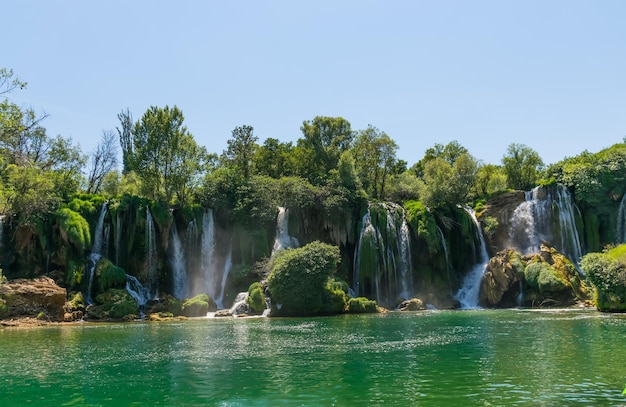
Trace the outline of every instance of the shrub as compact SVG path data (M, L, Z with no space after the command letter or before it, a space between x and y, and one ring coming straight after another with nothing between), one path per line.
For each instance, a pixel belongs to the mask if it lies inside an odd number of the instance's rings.
M271 272L268 278L268 287L273 304L277 305L276 314L293 316L316 315L327 313L332 306L328 306L329 297L326 293L328 280L335 273L340 260L340 256L338 247L315 241L300 248L280 251L275 257Z
M347 306L347 312L355 314L358 313L377 313L378 311L376 301L363 297L358 297L354 298L349 298Z
M346 282L330 279L326 285L325 290L325 309L322 313L331 314L337 314L344 313L346 308L346 304L348 300L347 290L347 286Z
M126 273L123 269L114 265L110 260L103 258L98 263L95 271L95 275L98 283L99 291L103 292L110 288L122 288L125 286L126 278Z
M544 294L557 292L567 288L567 284L563 279L558 272L553 269L549 264L541 261L536 261L528 264L524 270L524 276L527 286L531 288L537 289L540 293Z
M57 211L56 216L65 239L81 251L83 251L91 245L91 240L89 224L79 213L67 208L62 208Z
M248 290L247 304L249 305L253 312L260 313L264 311L266 307L265 298L262 285L258 282L254 282L256 283L251 284Z
M580 264L581 268L586 274L588 279L596 289L595 292L595 297L597 308L601 311L626 311L626 266L623 255L625 245L621 245L604 253L589 253L583 257Z

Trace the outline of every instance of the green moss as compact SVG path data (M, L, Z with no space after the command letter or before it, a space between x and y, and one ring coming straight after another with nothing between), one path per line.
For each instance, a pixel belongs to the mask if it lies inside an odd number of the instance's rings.
M123 288L126 281L126 273L123 269L114 265L110 260L103 258L98 263L96 267L95 274L96 279L100 292L103 292L110 288Z
M66 283L69 288L74 288L79 286L83 283L84 271L84 266L82 262L77 262L73 260L70 260L67 267L66 279Z
M376 301L363 297L358 297L354 298L349 298L347 305L347 312L352 314L361 313L377 313L378 311Z
M84 309L85 306L83 297L82 292L77 292L70 295L70 299L68 302L72 310Z
M563 278L561 274L557 272L554 268L547 263L540 261L535 261L528 264L524 270L524 276L527 286L538 290L542 294L546 294L558 292L568 288L568 284Z
M329 279L326 285L324 294L325 298L325 311L322 313L331 314L339 314L345 312L348 299L347 290L347 285L345 282Z
M59 226L70 244L74 245L78 250L83 251L91 246L91 238L89 224L79 213L67 208L62 208L57 211L56 216L59 223Z
M263 293L263 286L258 282L254 282L256 283L251 284L248 290L248 294L247 303L249 305L253 312L260 313L264 311L266 307L265 301L265 297Z
M98 319L108 318L117 319L121 319L129 315L137 315L137 304L130 294L124 289L110 289L96 296L96 303L99 307L98 314Z
M196 296L191 298L184 301L182 305L181 310L182 315L189 317L193 317L206 316L209 311L209 305L210 299L208 295L204 294L200 294Z

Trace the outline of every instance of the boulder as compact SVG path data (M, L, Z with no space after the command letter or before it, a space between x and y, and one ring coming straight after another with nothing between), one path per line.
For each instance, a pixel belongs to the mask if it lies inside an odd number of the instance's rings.
M523 266L520 254L513 250L507 249L499 252L490 259L481 281L479 304L485 307L496 307L494 306L508 307L517 305L517 300L521 291L520 286L520 282L523 277Z
M525 191L511 191L500 194L489 200L482 211L476 216L481 223L488 217L497 219L497 226L489 233L485 233L485 238L488 248L488 253L495 253L508 248L509 240L510 221L516 208L525 200Z
M48 317L52 321L64 321L64 306L66 302L66 289L59 286L50 277L41 277L34 279L18 279L7 282L0 285L0 297L4 298L8 308L7 317L41 317L42 313Z
M427 309L424 303L421 299L417 298L411 298L413 299L406 300L401 303L398 307L399 312L400 311L419 311Z

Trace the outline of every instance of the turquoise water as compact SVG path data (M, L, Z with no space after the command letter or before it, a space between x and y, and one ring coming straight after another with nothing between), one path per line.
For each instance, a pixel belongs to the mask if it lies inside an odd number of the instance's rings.
M0 406L126 406L130 405L209 406L608 406L626 403L621 393L626 382L626 317L605 315L590 311L546 312L508 310L405 313L301 319L250 318L246 319L202 319L179 322L107 324L89 324L32 328L7 328L0 330Z

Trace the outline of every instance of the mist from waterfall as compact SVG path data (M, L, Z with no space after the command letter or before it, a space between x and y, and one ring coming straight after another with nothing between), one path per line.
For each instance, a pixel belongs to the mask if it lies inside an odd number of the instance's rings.
M459 302L462 309L475 309L479 308L479 299L481 280L489 261L489 258L483 233L474 211L469 208L464 208L474 223L479 242L479 255L477 264L468 272L464 279L461 287L455 295L455 297Z

